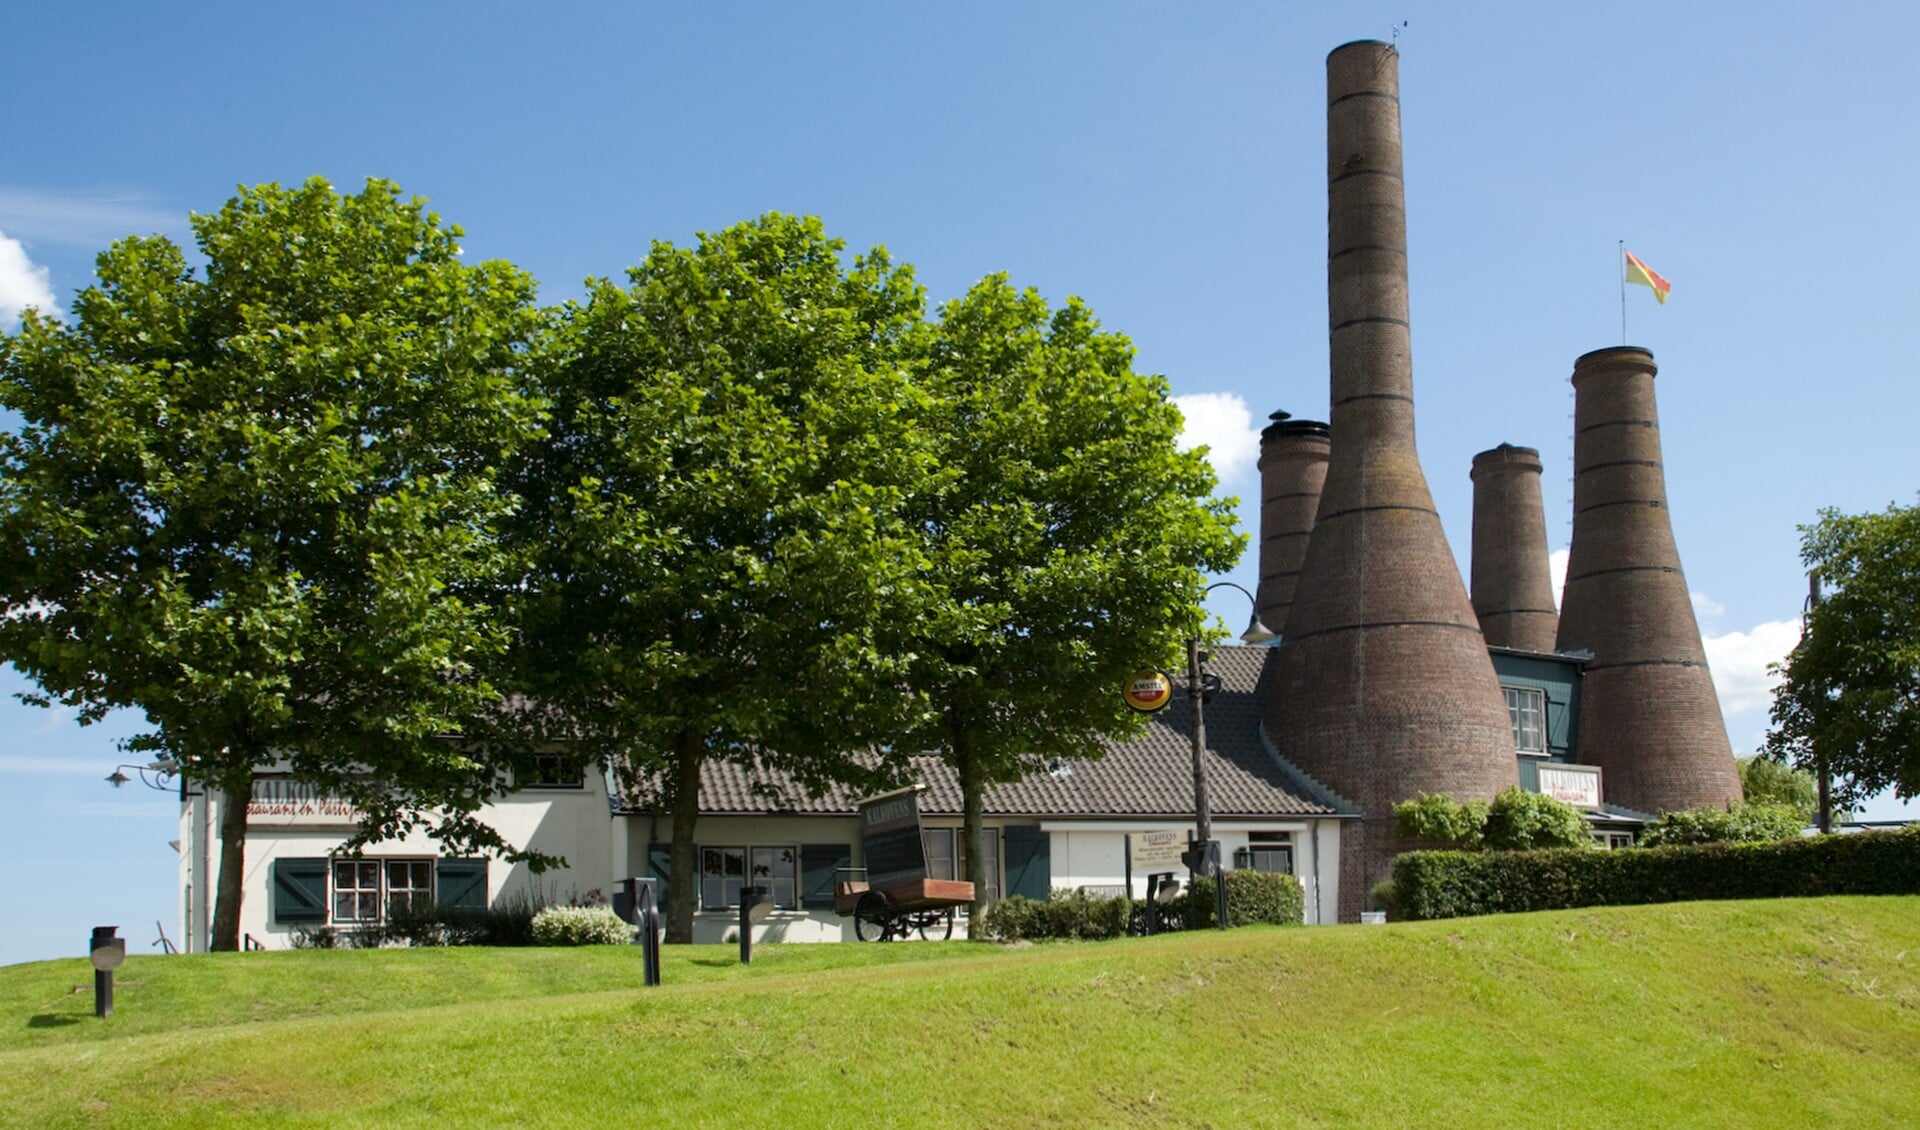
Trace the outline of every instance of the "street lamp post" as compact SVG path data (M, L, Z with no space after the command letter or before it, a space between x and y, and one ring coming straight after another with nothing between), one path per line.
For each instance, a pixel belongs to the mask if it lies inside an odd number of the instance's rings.
M1187 640L1188 673L1187 690L1192 712L1192 764L1196 821L1196 839L1190 846L1187 861L1191 874L1214 876L1217 905L1217 925L1224 930L1227 925L1225 878L1219 874L1219 851L1212 835L1212 820L1204 756L1206 748L1204 706L1208 686L1200 640L1194 635ZM1256 600L1248 590L1233 582L1221 581L1207 586L1202 597L1221 587L1232 588L1244 594L1255 607L1247 629L1238 637L1246 644L1259 644L1275 639L1278 634L1259 620Z

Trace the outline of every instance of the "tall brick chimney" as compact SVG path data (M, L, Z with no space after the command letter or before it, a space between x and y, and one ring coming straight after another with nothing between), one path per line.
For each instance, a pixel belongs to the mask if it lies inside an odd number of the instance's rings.
M1361 807L1363 817L1342 833L1339 914L1353 920L1400 845L1392 835L1391 805L1422 791L1482 799L1518 782L1513 730L1480 630L1417 458L1414 431L1396 49L1382 42L1358 42L1338 48L1328 56L1329 291L1332 449L1316 522L1301 569L1266 708L1267 731L1282 756Z
M1488 645L1535 652L1550 652L1555 648L1558 626L1551 576L1541 488L1542 465L1537 449L1504 444L1474 456L1471 475L1474 487L1471 600Z
M1606 800L1651 813L1725 803L1743 795L1673 536L1666 495L1653 381L1657 370L1649 350L1618 346L1585 354L1576 360L1574 524L1558 637L1558 649L1592 652L1582 683L1578 760L1600 766Z
M1260 524L1260 574L1256 601L1260 621L1284 636L1300 566L1306 550L1327 471L1330 444L1328 426L1321 422L1291 419L1287 412L1273 412L1272 421L1262 432L1259 462L1262 502Z

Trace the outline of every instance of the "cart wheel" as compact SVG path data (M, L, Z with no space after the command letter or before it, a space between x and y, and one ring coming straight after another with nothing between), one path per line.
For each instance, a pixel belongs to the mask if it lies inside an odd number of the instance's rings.
M943 910L921 917L917 927L922 940L946 940L951 939L956 911L950 907Z
M877 891L868 891L860 896L855 909L855 926L857 939L864 941L886 941L892 938L892 914L886 895Z

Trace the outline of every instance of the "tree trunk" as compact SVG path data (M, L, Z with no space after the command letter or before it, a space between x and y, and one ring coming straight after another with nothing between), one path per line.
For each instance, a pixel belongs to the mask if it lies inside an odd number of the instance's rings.
M693 921L700 879L695 850L695 833L699 807L699 779L704 750L701 740L693 734L682 734L676 739L671 796L672 827L671 832L667 916L664 941L674 944L690 944L693 939Z
M987 854L983 849L983 811L984 777L966 726L956 723L953 728L953 754L963 798L963 816L962 839L966 848L968 880L973 883L974 896L969 908L969 937L984 937L980 927L988 907Z
M215 952L234 952L240 949L240 917L243 906L247 828L246 814L250 800L253 771L251 761L246 766L222 778L218 784L221 805L220 828L221 849L213 917L210 929L209 949Z

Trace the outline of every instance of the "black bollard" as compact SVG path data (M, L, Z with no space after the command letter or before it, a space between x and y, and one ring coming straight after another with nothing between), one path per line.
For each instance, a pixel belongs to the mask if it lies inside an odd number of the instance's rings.
M114 970L124 961L126 940L116 937L117 926L94 927L89 944L89 958L95 970L95 1016L101 1018L111 1017L113 1010L113 986Z

